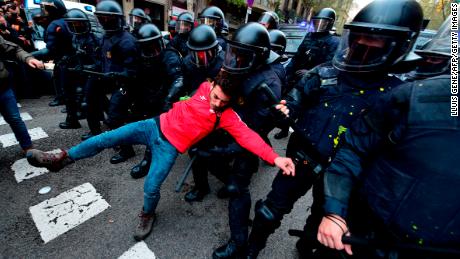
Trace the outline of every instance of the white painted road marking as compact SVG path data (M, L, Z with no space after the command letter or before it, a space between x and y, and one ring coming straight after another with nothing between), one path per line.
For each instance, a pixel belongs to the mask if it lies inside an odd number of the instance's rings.
M50 171L49 170L45 168L40 168L32 166L28 163L26 158L22 158L24 159L20 159L13 164L11 168L14 173L15 178L18 183L23 181L24 180L32 178L46 173ZM58 153L62 150L58 149L54 149L56 150L49 151L48 153Z
M44 242L46 243L95 216L105 210L110 206L89 182L81 185L62 193L55 197L44 201L36 205L29 208L30 212L38 230Z
M154 259L156 258L154 254L148 247L145 242L142 241L137 243L127 251L121 255L118 259L145 259L149 258L150 259Z
M26 112L24 113L20 113L20 115L23 121L32 120L32 118L30 114ZM7 124L7 123L3 117L1 115L0 118L0 125L4 125Z
M0 144L1 142L4 148L7 147L19 144L19 143L16 139L13 133L8 133L10 134L1 135L0 138ZM35 140L48 137L48 136L41 127L37 127L39 128L35 128L28 130L30 136L32 140Z

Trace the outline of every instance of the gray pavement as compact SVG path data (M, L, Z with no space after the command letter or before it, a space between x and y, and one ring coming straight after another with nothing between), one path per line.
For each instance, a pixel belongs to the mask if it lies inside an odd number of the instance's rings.
M129 169L142 159L144 147L135 146L137 156L124 163L117 165L110 164L108 160L114 154L114 150L107 150L94 157L79 161L56 173L48 173L17 183L11 168L12 164L23 157L19 145L4 148L0 146L0 189L2 193L0 200L0 258L117 258L137 243L131 236L137 223L137 215L142 207L143 195L143 179L135 180L129 176ZM162 188L160 201L157 211L157 219L152 234L144 241L158 258L210 258L213 250L228 240L229 236L227 208L227 200L218 199L215 194L222 185L211 175L210 180L212 192L201 202L190 204L184 201L183 197L193 184L191 175L181 193L174 193L174 187L189 159L187 155L181 155ZM30 207L84 183L91 183L111 207L47 243L43 241L29 211ZM62 107L47 107L51 97L46 96L39 99L22 100L20 111L29 113L33 119L25 122L28 128L42 127L49 137L34 141L35 147L44 150L52 150L58 147L67 148L80 142L80 136L87 131L86 121L82 121L83 128L76 130L60 130L57 124L66 118L60 111ZM285 217L281 226L270 238L266 249L261 252L260 258L297 258L295 247L296 240L287 234L288 228L302 228L311 200L309 193L298 202L291 214ZM260 169L253 179L251 188L253 207L256 200L265 197L277 170L262 163ZM273 146L281 154L285 153L287 138L279 141L271 138ZM0 125L0 135L12 133L8 125ZM49 186L53 189L47 194L38 194L38 190L45 186Z

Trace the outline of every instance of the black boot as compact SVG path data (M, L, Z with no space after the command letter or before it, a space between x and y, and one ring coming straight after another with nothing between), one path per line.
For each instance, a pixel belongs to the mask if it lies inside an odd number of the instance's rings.
M289 134L289 128L285 129L284 128L273 136L275 137L273 138L277 139L281 139L287 137Z
M60 128L63 129L76 129L81 128L81 125L76 117L67 115L65 122L61 122L59 125Z
M137 179L144 177L147 175L150 168L151 160L151 151L148 149L146 149L144 157L142 161L131 169L130 176L131 174L132 178Z
M50 105L48 106L52 106L51 107L63 105L65 103L60 99L56 98L48 104Z
M228 240L230 241L226 244L218 248L214 251L212 255L213 259L219 259L230 258L234 259L239 258L244 258L244 256L246 252L246 248L245 246L237 245L235 241L232 240Z
M185 201L189 202L202 201L205 196L210 193L209 187L207 188L200 188L194 187L191 191L187 192L184 198L185 200Z
M135 154L134 150L132 146L122 146L121 149L118 154L114 155L110 160L110 163L115 164L121 163L126 161L128 159L135 156Z

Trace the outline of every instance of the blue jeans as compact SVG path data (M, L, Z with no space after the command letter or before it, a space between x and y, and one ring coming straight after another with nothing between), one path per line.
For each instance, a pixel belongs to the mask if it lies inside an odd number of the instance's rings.
M160 136L159 127L153 118L147 120L131 123L111 131L105 132L99 135L92 137L73 147L68 150L68 154L71 159L77 160L93 156L105 149L121 145L142 144L148 146L151 150L152 160L148 174L144 183L144 212L149 213L154 213L160 198L160 189L162 184L168 175L178 155L177 150L165 139Z
M32 145L31 139L25 124L21 118L17 105L17 102L14 94L11 88L9 88L5 91L0 93L0 112L1 114L12 129L16 138L19 142L22 149L30 148Z

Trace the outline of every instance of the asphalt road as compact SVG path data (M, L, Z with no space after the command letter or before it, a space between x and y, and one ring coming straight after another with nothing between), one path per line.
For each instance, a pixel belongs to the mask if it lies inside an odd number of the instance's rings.
M135 180L129 176L129 169L142 159L144 147L136 146L136 157L118 165L111 165L108 160L114 154L114 150L107 150L91 158L79 161L56 173L46 173L17 183L12 166L15 162L24 157L18 144L10 147L0 147L0 189L3 193L0 197L0 258L118 258L137 243L132 236L143 201L143 179ZM229 239L227 200L218 199L215 194L222 184L213 177L209 177L212 191L202 202L190 204L184 201L183 197L193 184L191 175L181 193L174 193L174 187L190 158L185 155L180 155L161 191L162 198L157 209L157 219L152 234L144 241L157 258L210 258L213 250ZM46 243L40 235L29 208L75 187L89 182L110 206L95 216ZM20 111L29 113L32 119L25 122L29 129L40 127L45 131L48 137L33 141L36 148L44 150L52 150L59 147L67 148L80 142L80 136L87 131L86 121L82 121L83 128L75 130L62 130L57 126L66 116L60 111L62 107L47 107L51 97L47 96L38 99L21 100ZM291 214L285 217L281 226L270 238L266 249L262 251L259 258L298 258L295 246L296 239L287 234L288 228L302 228L312 198L309 193L298 202ZM265 197L277 170L262 163L259 171L252 179L251 191L253 204L257 200ZM279 153L284 154L287 138L279 141L271 138L273 146ZM0 135L11 133L11 129L6 125L0 125ZM38 190L45 186L51 186L51 192L39 195Z

